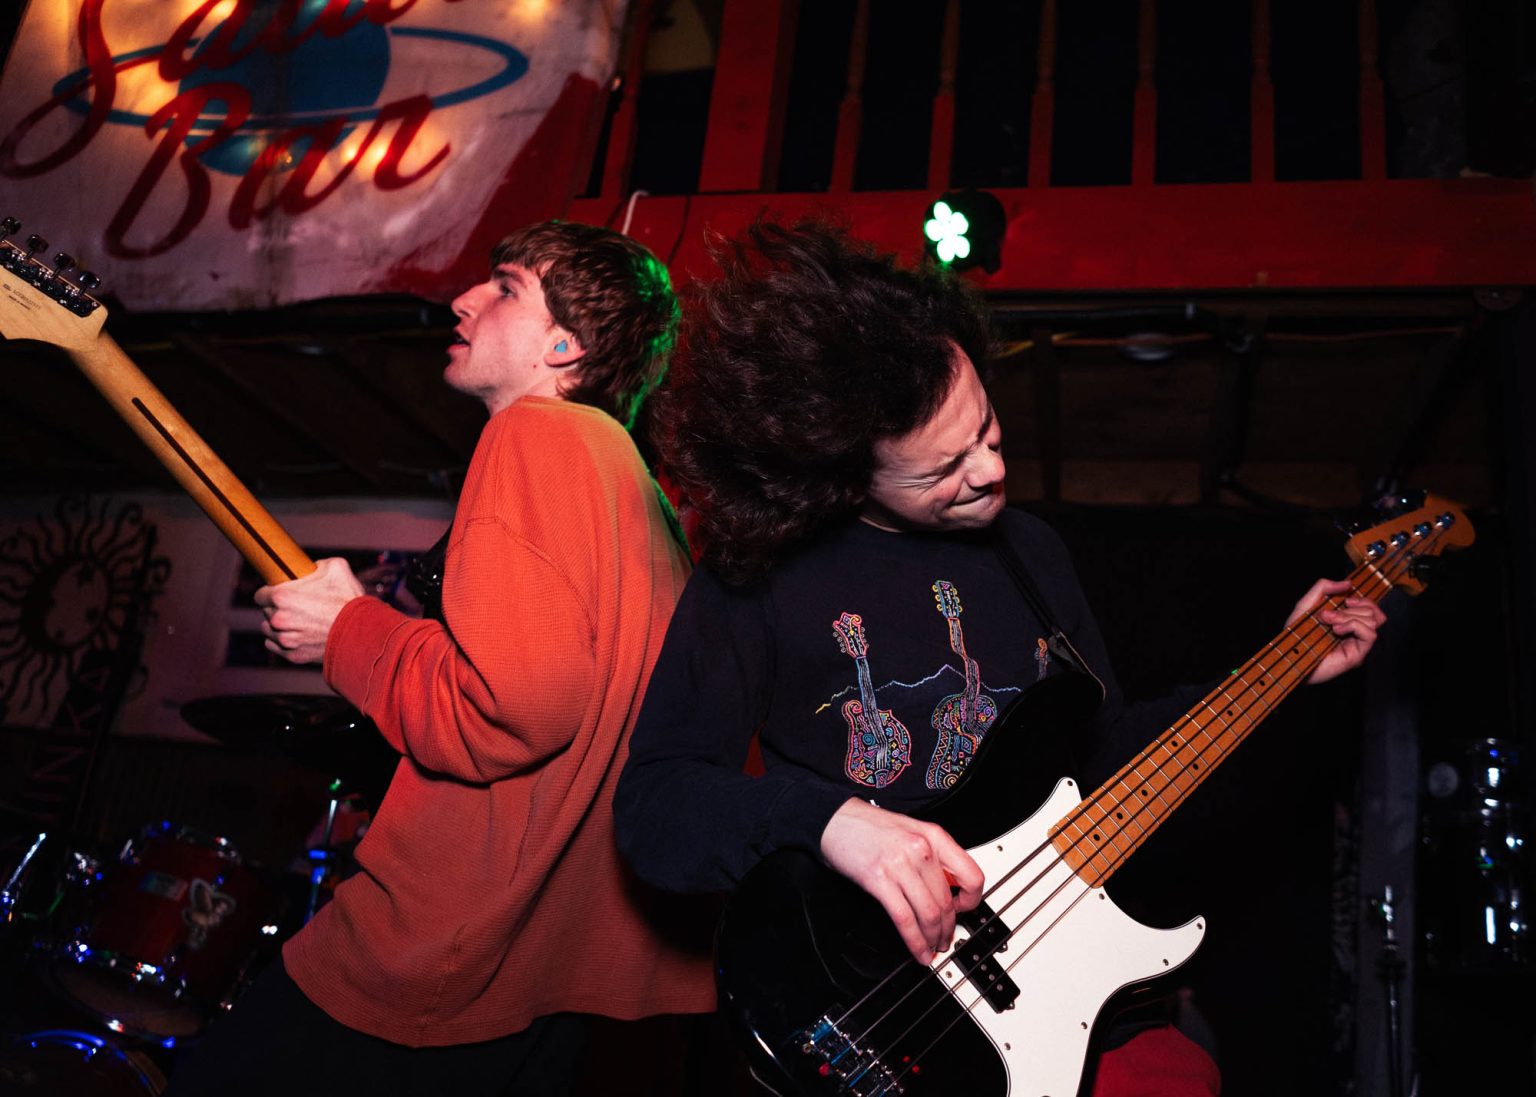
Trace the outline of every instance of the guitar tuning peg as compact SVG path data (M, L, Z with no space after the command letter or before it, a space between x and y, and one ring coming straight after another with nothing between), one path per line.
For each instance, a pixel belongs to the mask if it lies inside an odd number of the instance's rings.
M90 292L97 288L100 284L100 278L93 272L89 270L83 270L75 280L80 289L86 292Z
M23 258L30 260L36 252L45 250L48 246L47 240L39 235L33 234L28 237L26 243L26 247Z
M16 232L21 228L21 222L16 218L7 216L2 220L0 220L0 240L4 239Z
M69 255L61 251L56 254L54 258L54 272L56 276L64 275L76 266L76 261Z

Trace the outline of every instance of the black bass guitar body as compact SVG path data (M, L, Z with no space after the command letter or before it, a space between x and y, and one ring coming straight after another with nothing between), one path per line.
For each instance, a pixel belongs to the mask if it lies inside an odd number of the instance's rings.
M785 1095L879 1097L963 1094L984 1097L1076 1094L1098 1007L1121 986L1164 973L1164 947L1154 959L1094 979L1091 1010L1082 994L1068 994L1064 1002L1031 1008L1030 1003L1049 996L1063 963L1046 960L1054 936L1064 945L1081 937L1065 927L1082 919L1092 933L1109 909L1134 928L1128 937L1162 936L1122 915L1101 889L1088 889L1057 863L1044 834L1079 798L1075 780L1057 778L1076 763L1072 748L1099 694L1092 680L1072 675L1036 686L992 728L958 786L918 814L944 827L982 863L991 890L1010 869L989 866L1026 859L1036 846L1043 851L963 920L954 947L925 967L912 960L878 901L807 853L780 850L755 867L734 892L720 924L716 943L721 1000L746 1029L753 1074L768 1090ZM1049 1031L1019 1038L1017 1018L1059 1013ZM1181 963L1198 943L1200 928L1191 922L1176 954Z

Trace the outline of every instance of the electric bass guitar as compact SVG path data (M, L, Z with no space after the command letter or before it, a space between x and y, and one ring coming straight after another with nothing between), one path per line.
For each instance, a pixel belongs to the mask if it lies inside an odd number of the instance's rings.
M47 251L47 241L33 234L21 248L8 239L22 227L13 217L0 221L0 337L46 342L63 350L268 584L309 575L315 565L102 328L108 311L89 293L100 283L89 271L70 276L76 265L70 256L58 252L51 267L34 256Z
M955 788L922 812L965 846L986 875L982 905L960 917L953 945L924 966L911 958L876 900L806 852L782 850L764 859L744 878L728 902L716 935L717 969L722 1002L744 1027L752 1073L771 1092L802 1097L1069 1097L1078 1092L1095 1019L1111 995L1183 965L1199 946L1206 927L1199 917L1175 929L1149 929L1122 912L1103 888L1110 876L1319 664L1339 641L1317 614L1343 604L1343 596L1329 596L1301 615L1086 799L1071 778L1031 790L1020 774L1064 772L1041 758L1041 721L1098 704L1097 684L1079 674L1041 681L988 732ZM1399 515L1354 534L1347 544L1355 593L1379 602L1394 587L1416 595L1423 587L1416 563L1473 542L1473 528L1457 506L1439 498L1406 499ZM1021 821L1018 804L1042 804Z

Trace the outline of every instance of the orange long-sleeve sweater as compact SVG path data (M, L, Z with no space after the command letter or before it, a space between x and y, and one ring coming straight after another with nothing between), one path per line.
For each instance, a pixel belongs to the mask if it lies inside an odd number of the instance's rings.
M646 917L642 896L616 853L610 804L645 686L690 565L669 531L657 493L626 432L602 411L557 400L525 397L489 420L471 463L453 525L444 571L444 623L409 618L371 598L357 598L341 611L328 640L323 672L333 688L364 711L404 757L356 857L360 868L283 951L286 968L303 992L338 1022L393 1042L422 1047L481 1041L519 1031L540 1015L575 1010L626 1019L657 1013L708 1011L714 999L706 942L674 944Z

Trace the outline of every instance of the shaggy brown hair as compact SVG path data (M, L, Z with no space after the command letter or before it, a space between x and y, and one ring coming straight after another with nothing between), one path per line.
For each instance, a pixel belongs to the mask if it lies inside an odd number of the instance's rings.
M989 338L980 302L947 268L904 269L836 228L806 221L791 227L760 221L738 239L711 246L723 278L690 286L681 350L655 410L664 465L697 512L703 561L729 582L742 583L761 577L788 551L831 522L854 514L867 495L875 467L874 443L908 433L932 417L953 383L953 347L958 346L983 371Z
M680 311L665 267L642 244L611 230L572 222L548 221L516 230L492 250L492 266L520 265L538 276L549 312L556 323L574 333L584 350L560 391L565 400L597 406L632 428L643 399L661 381L676 340Z

